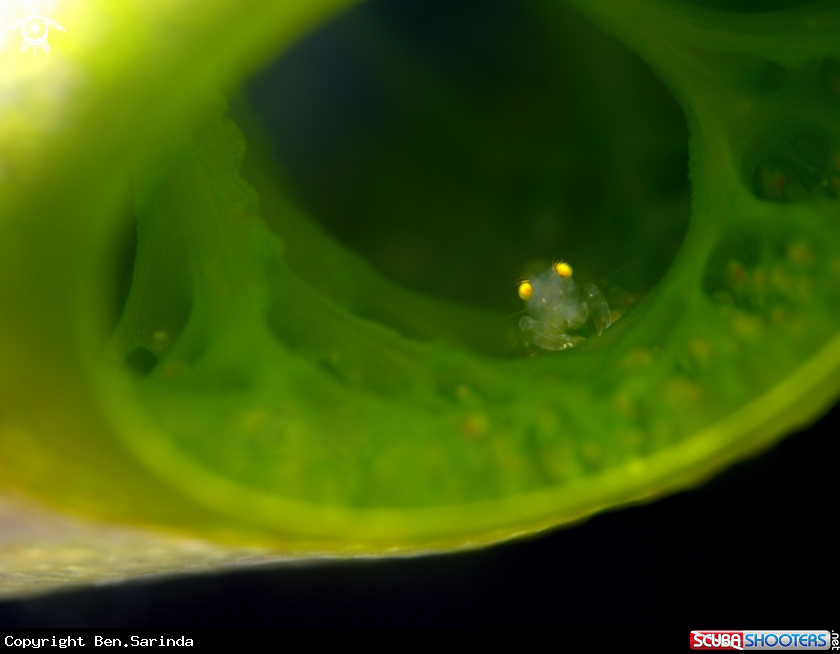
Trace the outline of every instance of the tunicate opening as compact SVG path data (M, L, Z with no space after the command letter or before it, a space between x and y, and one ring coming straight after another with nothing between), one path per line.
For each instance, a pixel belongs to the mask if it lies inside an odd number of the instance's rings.
M151 373L157 364L158 359L152 352L145 348L140 347L132 351L125 360L124 366L126 370L135 375L140 377L144 377Z
M111 286L108 298L105 329L103 333L108 335L112 334L125 310L126 305L131 287L137 252L137 223L130 197L125 203L122 219L118 221L115 237L115 246L112 250L114 255L110 263L112 273L106 277L111 280Z
M182 242L177 236L177 232L165 228L161 233L150 230L138 220L133 194L112 235L112 256L108 263L106 298L100 355L111 361L122 361L124 369L142 378L150 374L177 339L189 321L193 302Z
M746 148L743 161L744 181L756 197L765 201L777 203L789 203L837 198L840 191L840 172L838 162L836 142L824 127L799 121L789 121L764 130L751 139Z
M654 286L667 271L683 240L689 218L687 128L683 113L671 94L640 59L573 10L558 3L533 3L376 0L363 4L299 44L249 82L246 92L253 110L265 125L296 201L338 241L363 256L377 271L406 288L441 300L471 306L505 316L523 309L515 288L523 273L560 257L572 263L579 283L605 278L636 298Z

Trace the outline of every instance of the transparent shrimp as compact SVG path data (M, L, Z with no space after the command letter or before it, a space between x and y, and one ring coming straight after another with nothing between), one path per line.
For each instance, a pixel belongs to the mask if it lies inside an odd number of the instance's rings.
M597 287L591 283L579 287L572 278L572 268L564 261L553 265L549 270L520 283L518 291L520 298L524 300L529 314L520 318L519 325L526 342L547 350L566 350L580 345L586 338L576 333L591 316L596 332L599 336L611 323L610 309L604 297Z

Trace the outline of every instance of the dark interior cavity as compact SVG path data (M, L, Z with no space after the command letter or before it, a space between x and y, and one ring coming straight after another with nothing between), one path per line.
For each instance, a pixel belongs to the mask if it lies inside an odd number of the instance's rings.
M266 126L300 204L336 238L365 257L382 273L408 288L445 299L507 313L523 308L515 288L523 273L542 270L559 257L571 262L580 283L607 277L637 298L657 283L669 267L683 239L689 218L687 128L681 109L666 88L639 58L563 3L512 3L499 0L375 0L365 3L297 45L250 82L247 89L252 106ZM777 83L778 71L769 69L767 87Z

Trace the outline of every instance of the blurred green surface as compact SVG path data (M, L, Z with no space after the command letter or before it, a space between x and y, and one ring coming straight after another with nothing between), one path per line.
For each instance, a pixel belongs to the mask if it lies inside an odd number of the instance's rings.
M585 518L597 511L690 486L818 416L837 396L839 354L840 232L839 212L840 6L824 1L779 12L718 11L683 2L580 2L586 16L560 3L457 5L443 20L426 5L352 12L330 27L319 51L299 46L257 78L245 94L240 84L279 49L343 5L337 2L277 3L174 5L163 11L142 3L61 5L67 37L41 58L4 57L0 79L14 99L2 108L3 200L0 210L0 469L2 484L61 511L238 548L258 546L290 555L419 552L474 546ZM573 351L527 357L515 338L516 278L558 256L570 257L581 282L603 277L620 314L612 328Z

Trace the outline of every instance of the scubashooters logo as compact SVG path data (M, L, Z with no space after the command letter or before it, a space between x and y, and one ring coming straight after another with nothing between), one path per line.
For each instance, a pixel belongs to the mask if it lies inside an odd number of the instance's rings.
M826 650L832 649L832 640L828 631L812 631L808 630L788 631L765 631L751 630L729 631L695 630L690 633L690 646L692 650Z

